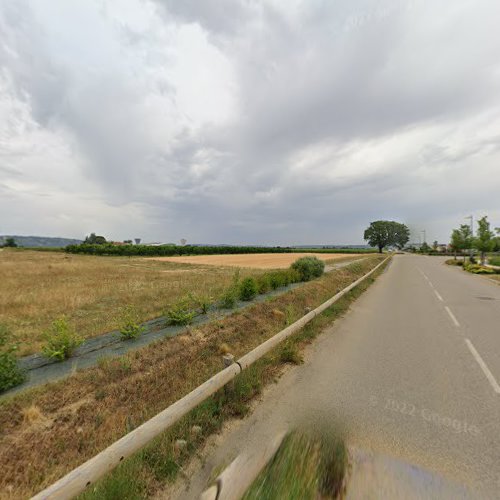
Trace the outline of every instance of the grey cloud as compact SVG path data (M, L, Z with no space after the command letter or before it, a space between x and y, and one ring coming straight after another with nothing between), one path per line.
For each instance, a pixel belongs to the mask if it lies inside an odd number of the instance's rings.
M490 176L499 150L498 115L493 113L489 128L458 148L447 138L493 110L500 110L498 95L500 39L494 35L500 8L495 1L423 2L377 3L363 1L282 3L212 0L206 2L158 0L146 5L155 5L160 20L151 25L162 34L116 21L113 35L102 43L115 43L116 59L108 68L79 68L57 57L45 40L52 27L38 22L26 1L5 6L0 26L6 42L0 52L3 70L14 83L18 98L29 101L35 121L42 127L71 136L83 173L96 182L96 192L111 206L134 202L141 204L150 220L192 240L277 243L359 242L364 223L382 217L428 221L434 212L444 220L467 211L494 207L498 181L493 181L481 193L467 190L471 165ZM178 101L179 90L168 77L171 58L170 35L176 28L198 24L235 71L236 114L223 123L190 123ZM385 159L362 156L355 161L355 153L400 136L400 145L413 130L415 134L406 156L382 149ZM330 151L307 170L293 170L295 157L322 143ZM356 174L356 169L376 163L382 166ZM457 194L443 184L451 178ZM444 226L438 236L445 237L449 231ZM341 171L345 161L353 171ZM105 15L114 17L112 6ZM427 132L433 127L440 133Z

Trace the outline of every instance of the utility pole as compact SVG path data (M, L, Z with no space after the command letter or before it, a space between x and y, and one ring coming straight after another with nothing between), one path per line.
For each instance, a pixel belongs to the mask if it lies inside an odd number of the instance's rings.
M472 239L474 237L473 228L473 215L471 215L464 218L466 219L470 219L470 223L471 237ZM473 256L473 251L472 244L471 242L470 255L471 260Z

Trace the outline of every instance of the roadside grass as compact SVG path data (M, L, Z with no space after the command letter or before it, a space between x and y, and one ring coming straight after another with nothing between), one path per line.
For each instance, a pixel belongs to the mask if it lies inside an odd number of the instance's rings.
M342 490L348 461L346 448L342 439L330 433L313 433L307 431L295 430L287 436L273 458L256 479L244 496L242 500L273 500L278 499L297 500L336 499Z
M307 307L315 307L376 265L378 258L343 268L277 297L191 331L188 335L162 340L118 359L105 359L96 367L78 372L70 378L18 394L0 401L0 489L0 497L27 497L45 487L190 391L221 369L221 346L226 345L237 358L281 330L289 322L300 318ZM253 397L260 393L264 385L277 379L284 365L282 350L288 346L280 346L236 378L233 390L218 392L143 450L130 458L86 493L86 498L146 498L176 478L191 455L228 418L245 416ZM351 301L370 285L374 278L370 277L345 297L315 319L289 341L300 349L347 309ZM175 441L179 439L187 440L187 447L176 451ZM192 426L201 426L201 431L195 434Z
M490 265L499 266L500 266L500 256L491 256L493 257L489 257L488 262Z
M4 249L0 254L0 275L2 279L0 290L0 321L6 324L20 342L16 355L21 356L41 351L43 343L43 332L48 329L53 321L64 315L80 337L87 338L120 328L123 306L132 306L137 313L136 321L141 322L160 316L167 306L189 293L214 297L219 295L230 285L234 272L231 268L162 262L129 257L105 257L67 254L63 253ZM265 271L254 269L242 269L240 277L259 276Z

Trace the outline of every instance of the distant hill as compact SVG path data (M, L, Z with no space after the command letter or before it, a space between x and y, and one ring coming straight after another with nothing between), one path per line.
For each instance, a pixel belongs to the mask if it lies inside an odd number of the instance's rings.
M29 236L3 235L0 235L0 244L4 244L6 238L13 237L18 246L23 247L64 247L70 244L77 244L82 243L82 240L73 239L65 238L51 237Z

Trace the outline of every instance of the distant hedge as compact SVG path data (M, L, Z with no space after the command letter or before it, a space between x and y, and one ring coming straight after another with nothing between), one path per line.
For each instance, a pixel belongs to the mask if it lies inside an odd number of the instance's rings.
M344 254L355 254L374 253L378 253L378 250L375 248L292 248L291 251L295 253L321 253Z
M77 245L68 245L65 249L67 253L118 256L165 256L188 255L241 254L254 253L288 253L292 252L292 248L288 247L266 247L244 246L193 246L187 245L183 246L167 245L158 246L138 245L129 244L125 245L101 244L81 244Z

